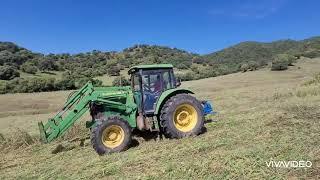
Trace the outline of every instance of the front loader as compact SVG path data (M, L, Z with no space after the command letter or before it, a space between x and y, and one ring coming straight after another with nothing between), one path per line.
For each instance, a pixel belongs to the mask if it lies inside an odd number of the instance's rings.
M127 149L131 141L131 134L134 129L142 131L157 131L162 133L169 138L181 138L199 134L204 126L204 117L209 114L213 113L212 107L208 101L200 101L191 95L193 92L187 89L179 88L180 82L176 80L173 71L173 66L169 64L158 64L156 65L141 65L132 67L129 71L131 78L131 86L117 87L94 87L90 81L79 90L69 96L67 101L60 112L57 113L53 118L49 119L45 125L41 122L38 123L40 131L40 137L43 142L48 143L61 136L86 112L90 111L92 119L87 121L86 125L91 131L91 143L96 152L101 155L106 153L119 152Z

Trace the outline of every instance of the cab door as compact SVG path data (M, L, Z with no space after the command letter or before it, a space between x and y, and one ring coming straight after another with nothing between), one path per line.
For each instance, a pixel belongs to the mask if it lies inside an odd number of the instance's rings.
M151 70L145 70L147 71L143 71L142 79L143 93L143 102L144 112L147 114L151 114L154 112L156 105L156 103L161 94L163 90L163 84L162 75L161 71Z
M135 102L138 108L138 111L139 113L143 111L142 104L142 90L141 81L141 77L139 73L140 72L137 72L131 75L131 85L132 89Z

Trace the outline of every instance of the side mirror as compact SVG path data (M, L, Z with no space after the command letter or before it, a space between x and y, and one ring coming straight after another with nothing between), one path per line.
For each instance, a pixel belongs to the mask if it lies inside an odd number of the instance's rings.
M176 87L179 87L181 84L181 80L178 76L176 79Z

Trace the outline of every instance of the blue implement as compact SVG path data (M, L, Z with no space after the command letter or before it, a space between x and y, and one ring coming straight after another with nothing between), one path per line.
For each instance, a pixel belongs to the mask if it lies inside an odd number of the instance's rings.
M208 101L202 101L203 111L204 115L215 114L217 113L213 111L213 107L211 103Z

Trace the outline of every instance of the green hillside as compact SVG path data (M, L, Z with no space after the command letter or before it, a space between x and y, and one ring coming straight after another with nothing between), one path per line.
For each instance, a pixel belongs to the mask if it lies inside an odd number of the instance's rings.
M277 54L286 53L291 54L297 56L304 56L312 58L320 56L320 37L315 37L300 41L289 40L285 40L275 41L270 43L250 42L244 42L230 47L217 52L212 53L204 56L207 62L226 63L237 63L237 64L245 62L253 61L257 62L262 65L267 63L271 60L273 56ZM314 52L315 56L310 56L310 52Z
M109 52L94 50L90 52L74 54L62 53L64 54L46 54L36 53L10 42L0 42L0 93L31 92L45 91L64 90L79 88L88 80L99 79L103 76L119 76L124 69L134 65L141 64L171 63L179 70L178 77L185 81L218 76L242 71L253 70L266 66L277 54L289 54L298 57L303 56L311 58L320 57L320 37L314 37L302 41L286 40L282 40L268 43L252 42L244 42L210 54L205 55L201 55L174 48L152 45L135 45L118 52L113 51ZM101 81L96 80L95 83L101 85ZM34 84L40 84L39 87L35 88Z

